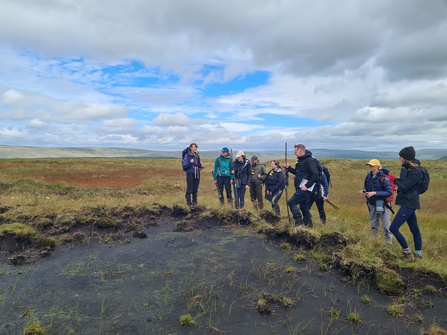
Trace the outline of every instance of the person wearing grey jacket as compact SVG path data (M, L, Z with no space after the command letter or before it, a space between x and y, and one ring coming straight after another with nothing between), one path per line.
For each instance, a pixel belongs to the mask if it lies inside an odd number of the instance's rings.
M263 209L263 196L262 185L265 179L266 175L266 169L264 165L259 163L259 160L257 156L252 156L251 160L252 168L251 173L250 194L251 200L254 207L255 208Z

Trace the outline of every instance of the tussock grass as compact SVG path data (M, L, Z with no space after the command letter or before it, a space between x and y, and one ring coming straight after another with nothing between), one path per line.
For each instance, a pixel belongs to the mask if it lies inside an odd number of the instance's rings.
M18 237L23 237L30 238L37 237L40 235L35 229L30 226L20 223L16 223L0 225L0 234L4 234L11 235Z

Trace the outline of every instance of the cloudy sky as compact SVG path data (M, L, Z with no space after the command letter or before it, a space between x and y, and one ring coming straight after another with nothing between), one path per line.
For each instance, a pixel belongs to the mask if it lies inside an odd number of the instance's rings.
M304 143L309 148L326 148L393 151L410 144L417 148L447 148L447 0L393 0L338 1L316 0L94 0L0 0L0 144L51 147L55 146L136 148L158 150L178 150L195 141L201 150L220 148L282 150L285 143Z

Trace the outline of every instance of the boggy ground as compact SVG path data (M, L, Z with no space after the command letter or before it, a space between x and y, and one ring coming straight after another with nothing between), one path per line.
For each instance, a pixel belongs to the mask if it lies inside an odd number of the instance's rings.
M256 219L251 213L243 211L211 211L200 207L192 211L179 206L171 208L156 206L132 208L87 208L77 213L39 217L24 217L16 219L29 222L42 234L43 238L3 235L0 239L1 253L0 268L0 334L276 334L428 334L435 326L446 327L447 300L445 283L437 276L394 268L396 276L404 279L397 296L383 295L384 288L374 286L374 273L358 264L346 266L338 256L338 251L346 246L346 239L338 233L317 236L302 228L291 234L277 224L275 217L265 211L260 215L267 223L255 232L252 224ZM56 246L41 242L55 239Z

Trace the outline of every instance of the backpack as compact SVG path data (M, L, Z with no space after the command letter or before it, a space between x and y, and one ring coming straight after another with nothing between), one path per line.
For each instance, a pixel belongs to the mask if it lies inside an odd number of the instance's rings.
M418 185L417 190L418 194L422 194L426 192L428 190L430 181L430 177L428 172L425 167L421 166L419 167L422 172L422 177L421 181Z
M188 147L182 151L182 167L185 172L186 170L183 166L183 162L185 155L187 155L189 151L189 147Z
M328 185L328 186L332 187L331 179L329 170L328 169L326 166L322 165L321 164L318 160L314 158L314 161L317 167L319 174L319 180L317 183L317 184L321 184L322 182L321 183L323 172L326 177Z
M395 185L395 179L396 177L392 174L390 174L388 169L387 168L383 168L380 170L384 173L383 174L380 181L381 181L381 188L384 189L385 189L385 181L387 177L390 181L391 185L392 193L391 197L386 198L387 203L392 203L390 202L394 201Z

